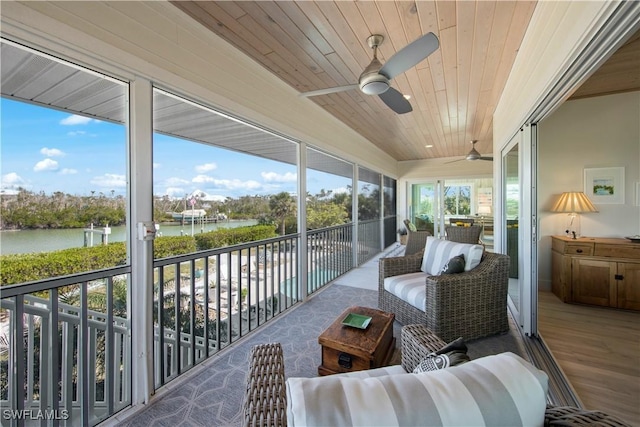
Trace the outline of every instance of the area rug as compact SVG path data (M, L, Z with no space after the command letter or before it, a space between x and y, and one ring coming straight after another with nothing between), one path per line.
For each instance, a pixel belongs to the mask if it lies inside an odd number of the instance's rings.
M307 301L244 338L231 349L225 350L184 375L185 379L174 384L169 383L166 391L146 408L117 425L137 426L240 426L242 419L241 409L245 390L245 379L248 363L248 355L251 347L259 343L278 342L282 344L285 358L285 373L287 377L315 377L321 361L321 349L316 338L347 308L354 305L377 307L377 291L341 285L334 283L319 291ZM508 350L527 358L516 325L511 321L511 329L508 333L488 338L467 342L471 359ZM394 328L396 346L400 347L400 324L395 321ZM392 359L394 363L399 363L401 355L398 347Z

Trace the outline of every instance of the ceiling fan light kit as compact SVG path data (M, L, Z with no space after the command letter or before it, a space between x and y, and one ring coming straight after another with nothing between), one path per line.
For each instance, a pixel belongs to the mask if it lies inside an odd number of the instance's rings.
M372 35L367 40L367 44L373 51L373 59L360 75L357 85L350 85L316 90L298 94L304 97L308 97L329 94L359 88L361 92L367 95L378 95L383 102L391 109L398 114L404 114L412 111L412 106L404 95L397 90L391 87L390 82L395 76L406 71L426 58L439 47L438 38L432 33L427 33L395 53L383 66L377 58L377 49L384 40L384 35Z
M371 74L360 79L359 85L362 92L369 95L378 95L388 90L389 88L389 81L383 76L379 74Z

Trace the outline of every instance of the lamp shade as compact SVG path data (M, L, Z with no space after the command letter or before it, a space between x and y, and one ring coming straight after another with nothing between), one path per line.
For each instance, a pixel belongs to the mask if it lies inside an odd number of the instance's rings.
M479 206L477 212L479 214L491 214L491 207L487 205L481 205L483 206Z
M598 212L596 208L583 192L564 192L551 210L553 212L576 213Z

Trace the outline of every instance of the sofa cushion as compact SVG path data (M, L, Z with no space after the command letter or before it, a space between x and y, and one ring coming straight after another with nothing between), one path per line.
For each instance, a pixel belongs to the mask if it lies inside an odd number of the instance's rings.
M480 263L484 249L483 245L475 244L461 243L443 240L431 236L427 237L421 270L426 273L432 275L439 275L445 265L452 258L457 255L463 254L465 258L465 267L464 271L469 271L476 267Z
M396 276L392 276L384 278L383 285L385 290L401 299L411 305L423 311L426 309L426 275L422 272L415 272Z
M546 374L512 352L489 356L446 369L416 374L391 375L368 378L356 378L332 376L313 378L289 378L286 383L287 399L287 421L289 426L442 426L446 425L487 426L507 425L511 426L530 425L543 425L545 411L548 378Z
M407 373L401 365L392 365L384 367L379 368L343 373L333 374L332 377L364 378L377 377L391 375L405 374Z

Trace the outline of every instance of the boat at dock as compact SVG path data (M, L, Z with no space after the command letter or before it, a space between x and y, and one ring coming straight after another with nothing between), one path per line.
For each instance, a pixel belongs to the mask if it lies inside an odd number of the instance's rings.
M207 216L206 210L202 209L188 209L183 211L179 213L176 212L172 213L172 217L176 220L181 221L189 221L192 219L201 219Z
M175 212L171 213L174 220L182 222L189 222L193 220L197 222L215 222L227 220L227 215L220 213L209 215L208 216L206 210L202 209L188 209L181 212Z

